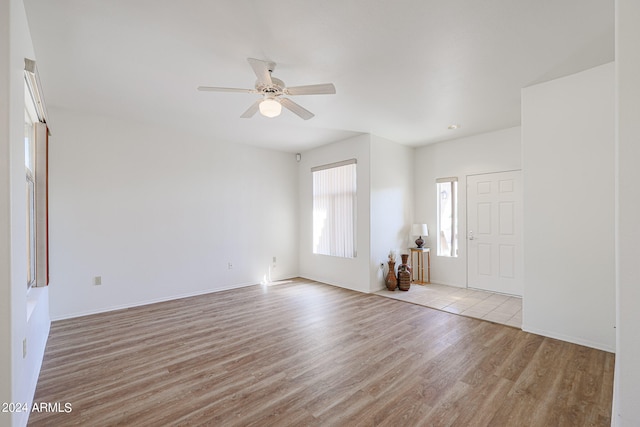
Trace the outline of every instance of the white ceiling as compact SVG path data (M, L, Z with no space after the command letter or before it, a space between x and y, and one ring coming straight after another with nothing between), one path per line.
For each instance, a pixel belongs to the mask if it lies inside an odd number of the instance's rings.
M614 1L608 0L182 0L24 0L47 105L155 124L222 141L237 142L285 151L296 152L361 133L371 133L400 143L415 146L520 125L520 88L580 71L614 60ZM246 57L277 62L273 75L291 86L333 82L337 95L296 96L294 100L317 115L306 122L287 111L274 120L257 115L250 119L238 118L259 95L239 93L197 92L199 85L251 88L256 80ZM453 122L462 125L456 132L446 129ZM55 135L55 114L51 124Z

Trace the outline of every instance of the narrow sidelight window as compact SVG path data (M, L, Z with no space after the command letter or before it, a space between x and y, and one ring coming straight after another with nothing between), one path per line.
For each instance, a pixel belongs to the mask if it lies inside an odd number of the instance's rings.
M436 180L437 190L437 225L438 229L437 238L437 254L440 256L457 257L458 253L457 191L457 177L451 177L449 178L440 178Z

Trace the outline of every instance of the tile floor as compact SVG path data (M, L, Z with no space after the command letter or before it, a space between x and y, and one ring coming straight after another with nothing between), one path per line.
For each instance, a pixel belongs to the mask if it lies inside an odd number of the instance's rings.
M397 290L396 291L380 290L376 295L397 299L457 314L486 320L519 328L522 324L522 303L521 298L477 290L435 284L421 285L412 284L409 291L405 292Z

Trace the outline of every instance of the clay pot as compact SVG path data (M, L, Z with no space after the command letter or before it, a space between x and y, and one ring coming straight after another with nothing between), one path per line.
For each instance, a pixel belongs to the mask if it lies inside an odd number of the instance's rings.
M396 289L397 285L397 280L395 274L395 261L390 261L388 262L389 268L389 270L387 275L385 279L385 283L388 290L393 291Z
M401 256L402 260L402 264L398 268L397 278L398 288L402 291L407 291L410 289L411 279L411 267L407 263L408 258L408 254L402 254Z

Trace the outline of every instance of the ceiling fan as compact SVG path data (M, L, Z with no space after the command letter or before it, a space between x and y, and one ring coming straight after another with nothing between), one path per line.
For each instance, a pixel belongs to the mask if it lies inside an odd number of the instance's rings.
M272 76L271 74L277 65L273 62L260 60L248 57L248 61L257 77L254 89L215 87L202 86L198 87L199 91L229 92L252 93L261 94L262 97L253 103L240 117L243 118L251 118L258 110L263 115L267 117L275 117L280 115L283 106L303 119L308 120L315 115L290 99L282 96L329 94L336 94L335 86L331 83L310 85L291 87L287 87L283 81Z

